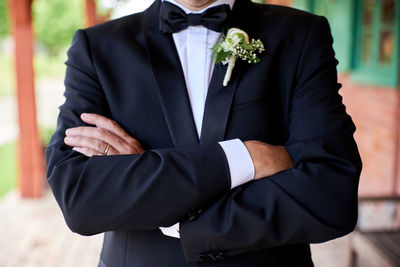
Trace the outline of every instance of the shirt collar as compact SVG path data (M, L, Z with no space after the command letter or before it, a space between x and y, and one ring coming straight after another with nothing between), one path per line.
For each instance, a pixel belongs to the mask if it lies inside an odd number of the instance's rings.
M198 11L192 11L180 4L174 0L163 0L161 1L166 1L170 2L175 5L181 8L186 14L193 13L201 13L208 9L209 8L220 5L227 4L229 5L232 10L235 0L218 0L213 3L207 7L202 10Z

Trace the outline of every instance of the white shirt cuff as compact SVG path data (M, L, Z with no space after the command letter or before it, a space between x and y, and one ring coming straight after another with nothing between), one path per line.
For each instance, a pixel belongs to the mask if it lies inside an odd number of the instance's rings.
M176 238L180 238L179 229L179 222L169 227L159 227L159 228L162 232L164 235Z
M246 147L243 142L239 138L230 140L219 142L225 153L228 163L230 172L231 180L231 189L243 184L254 179L255 171L253 162L249 153Z
M240 139L234 139L226 141L219 142L219 143L224 151L228 162L230 172L231 180L231 189L243 184L254 179L255 170L254 169L254 165L250 155L247 149L243 143ZM158 227L164 235L176 238L180 238L179 227L180 226L179 222L169 227Z

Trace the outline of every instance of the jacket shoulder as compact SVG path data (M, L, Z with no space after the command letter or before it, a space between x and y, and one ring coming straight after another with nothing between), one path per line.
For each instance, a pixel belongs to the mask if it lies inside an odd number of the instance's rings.
M115 37L119 35L123 35L127 33L133 34L133 35L142 33L143 29L143 22L144 12L139 12L141 13L137 13L108 21L85 29L84 30L87 34L93 38L99 37L103 37L110 38Z
M275 19L287 21L306 22L312 22L320 16L314 14L309 12L294 8L294 7L283 6L266 4L254 4L256 8L259 12L260 16L265 19L267 17L271 19Z
M325 17L320 16L304 11L289 7L275 5L261 4L254 4L253 14L258 14L253 16L254 26L257 32L261 32L268 37L267 39L279 40L283 38L291 40L296 43L302 43L309 34L315 23L324 25L323 31L326 31L326 34L330 34L329 25Z

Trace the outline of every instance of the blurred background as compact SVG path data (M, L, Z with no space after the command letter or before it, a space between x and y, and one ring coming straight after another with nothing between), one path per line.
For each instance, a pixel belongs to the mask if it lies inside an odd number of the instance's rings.
M154 0L0 0L0 267L20 266L97 266L103 236L81 237L69 231L55 202L45 183L44 150L55 127L59 106L63 103L64 79L66 53L76 29L88 27L114 18L145 10ZM272 0L259 2L289 6L328 17L331 26L336 54L339 61L339 80L343 85L341 92L345 104L357 127L356 138L364 164L359 193L359 222L355 232L346 237L322 244L312 245L313 258L317 267L365 266L369 267L400 266L400 96L399 92L400 24L400 0Z

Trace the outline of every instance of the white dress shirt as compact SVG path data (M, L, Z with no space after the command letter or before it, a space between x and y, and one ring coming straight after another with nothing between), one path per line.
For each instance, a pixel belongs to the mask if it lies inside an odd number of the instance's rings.
M199 138L200 136L206 99L209 86L214 68L215 60L212 56L212 52L211 48L216 44L221 37L223 33L216 32L201 26L191 26L179 32L173 34L174 42L178 52L184 75L195 124ZM250 155L242 141L238 139L227 140L219 143L224 151L228 162L231 179L231 189L249 181L254 178L254 166ZM202 13L207 9L218 5L227 4L232 8L235 0L218 0L203 10L194 12L190 10L173 0L164 0L175 4L187 13ZM160 230L166 235L179 238L179 223L169 227L160 227Z

